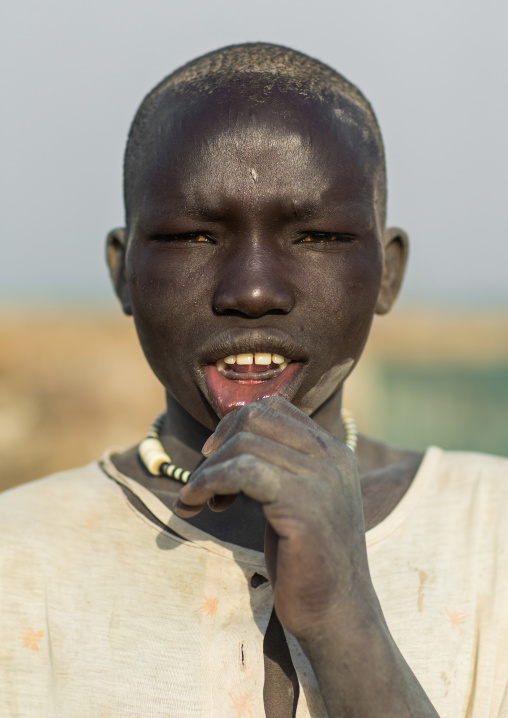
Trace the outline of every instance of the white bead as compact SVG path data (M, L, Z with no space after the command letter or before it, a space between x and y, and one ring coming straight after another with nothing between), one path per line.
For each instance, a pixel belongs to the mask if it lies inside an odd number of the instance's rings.
M168 461L167 455L154 450L148 451L142 457L146 467L154 476L160 474L160 466Z
M170 463L170 458L164 451L161 442L156 439L148 438L141 442L138 450L140 457L148 470L155 475L159 474L161 464L166 463Z
M358 435L357 430L356 423L352 414L346 409L341 409L341 416L343 424L345 437L344 442L349 449L354 452L357 446L358 440Z
M191 472L175 466L171 461L171 459L165 451L163 446L159 439L160 432L164 423L166 414L164 412L155 420L149 430L145 439L141 441L138 447L138 453L141 460L147 469L152 475L165 475L169 477L173 477L183 483L187 482L190 476ZM161 465L166 464L161 474Z
M163 451L163 447L159 439L155 438L146 438L140 443L139 448L139 453L154 450Z

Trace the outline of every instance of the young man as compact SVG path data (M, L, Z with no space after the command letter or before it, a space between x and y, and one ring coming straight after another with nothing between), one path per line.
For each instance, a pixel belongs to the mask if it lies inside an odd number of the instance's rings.
M341 417L342 385L360 358L374 314L388 312L400 288L408 242L403 231L385 228L385 178L382 140L372 109L358 90L331 69L292 50L262 44L230 47L200 58L169 76L144 99L131 128L125 159L126 227L109 233L107 251L111 275L125 313L132 314L146 358L167 392L167 412L140 447L107 453L101 462L8 492L0 502L2 602L0 651L2 716L231 716L235 718L311 716L397 717L508 716L507 584L507 461L498 458L430 449L424 456L360 437L357 446L350 420Z

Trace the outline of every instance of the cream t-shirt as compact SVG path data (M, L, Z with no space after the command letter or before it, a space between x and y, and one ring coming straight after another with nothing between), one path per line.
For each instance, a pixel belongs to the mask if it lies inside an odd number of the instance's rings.
M13 489L0 495L0 717L7 718L259 718L263 717L263 639L273 605L270 583L250 582L254 574L267 575L262 554L219 541L177 518L147 490L121 475L106 457L102 468L96 463ZM409 491L388 517L366 534L372 579L394 639L442 718L508 718L508 460L496 457L429 449ZM286 636L300 684L297 718L326 716L312 669L294 638ZM183 538L164 532L131 505L118 483L131 488L155 515Z

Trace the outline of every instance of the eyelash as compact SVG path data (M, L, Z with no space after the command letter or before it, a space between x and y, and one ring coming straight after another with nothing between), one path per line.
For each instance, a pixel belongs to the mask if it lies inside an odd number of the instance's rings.
M201 232L194 232L196 233L172 234L158 235L154 237L155 241L168 243L174 241L180 241L185 242L190 244L199 243L212 243L212 240L203 233Z
M298 243L312 243L323 244L327 243L350 242L354 240L354 236L345 234L329 232L307 232L309 233L304 233L298 241Z
M312 244L330 244L342 242L350 242L354 240L354 236L345 234L329 232L308 232L302 234L299 239L294 243L299 244L307 243ZM189 233L158 235L154 237L155 241L163 243L168 243L174 241L181 241L189 244L206 243L214 243L214 241L204 233L200 232Z

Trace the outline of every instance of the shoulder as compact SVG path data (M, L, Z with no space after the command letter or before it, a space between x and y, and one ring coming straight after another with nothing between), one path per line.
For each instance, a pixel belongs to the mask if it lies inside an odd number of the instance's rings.
M508 458L476 452L454 451L446 451L432 448L428 451L435 456L436 469L441 480L453 485L457 484L465 488L465 484L476 485L480 483L487 487L498 489L502 491L508 491Z
M93 520L94 512L104 512L112 502L116 504L123 495L118 486L103 473L98 463L94 462L86 466L54 474L38 480L15 487L0 494L0 544L11 544L23 538L23 542L38 544L44 536L55 534L57 526L60 535L67 530L72 531L78 526Z
M503 457L475 452L457 451L446 451L432 447L427 451L422 468L434 491L443 496L448 494L460 497L465 501L490 497L502 502L508 501L508 459Z
M47 510L52 505L80 501L91 495L95 496L98 490L106 490L112 483L101 469L98 462L94 462L85 466L56 473L15 487L0 493L0 511L16 509L21 507L28 508L35 504L36 508L44 505Z
M426 454L427 467L429 483L429 495L430 505L434 510L438 510L445 516L447 524L457 527L461 525L467 526L467 531L472 532L474 527L486 537L504 537L503 542L508 548L508 524L506 517L508 510L508 458L474 452L448 451L432 448Z

